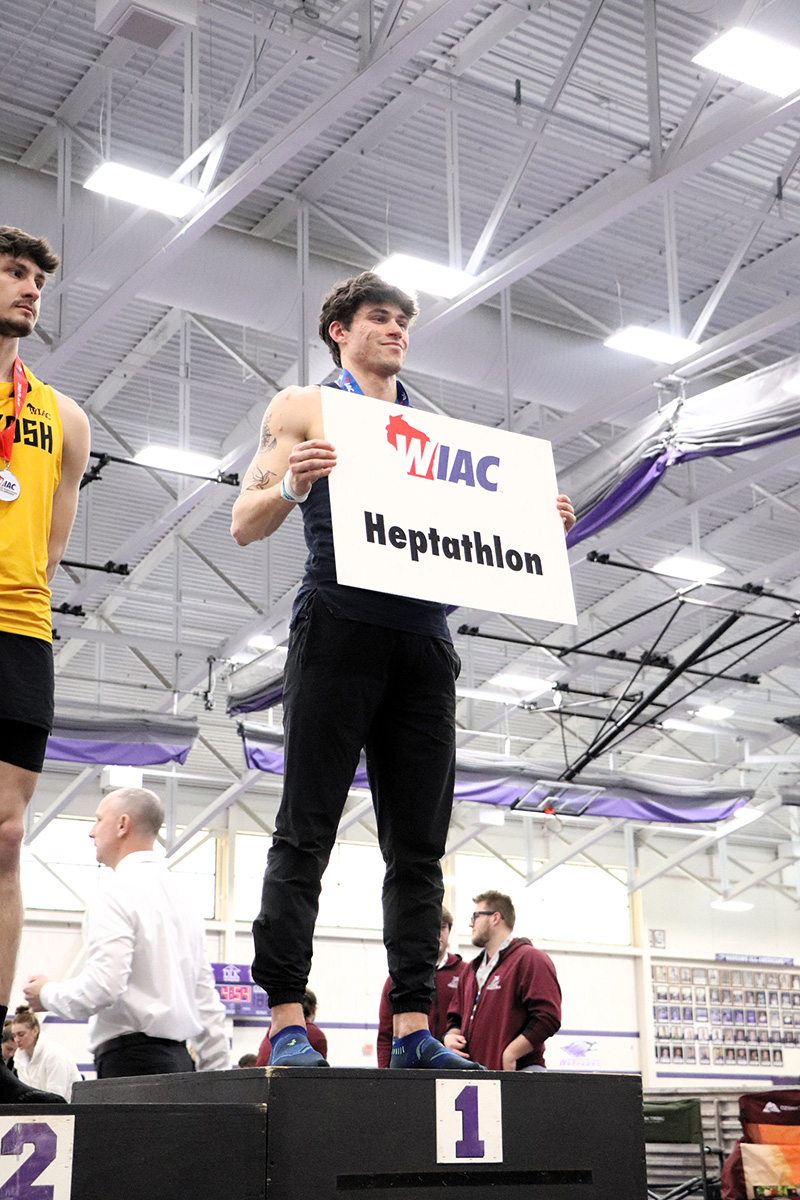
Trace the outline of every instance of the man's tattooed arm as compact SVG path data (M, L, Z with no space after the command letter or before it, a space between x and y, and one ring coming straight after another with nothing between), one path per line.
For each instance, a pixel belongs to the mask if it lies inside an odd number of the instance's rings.
M256 464L252 469L252 480L247 486L245 490L262 490L272 486L278 477L276 473L268 470L263 472Z
M267 414L262 422L259 448L259 452L270 451L274 449L277 443L277 439L272 435L269 426Z

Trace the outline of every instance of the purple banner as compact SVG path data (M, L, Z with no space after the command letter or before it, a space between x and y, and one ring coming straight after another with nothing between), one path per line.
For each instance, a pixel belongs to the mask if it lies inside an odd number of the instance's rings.
M503 778L489 780L456 777L455 794L457 800L466 800L498 806L509 806L526 793L529 789L524 783L513 782ZM271 774L282 775L284 771L284 758L282 750L264 744L256 743L243 739L245 759L248 769L257 769ZM369 784L366 768L361 764L357 769L353 781L353 787L368 788Z
M232 704L228 701L227 716L238 716L253 712L262 711L281 703L283 695L283 682L279 686L274 687L267 692Z
M667 823L686 823L715 822L724 820L748 802L751 794L715 799L704 794L702 787L698 787L698 796L686 798L649 793L628 787L609 785L602 793L588 801L584 811L587 815ZM488 778L456 773L455 798L502 807L509 807L531 792L533 781L517 780L504 776ZM280 748L243 738L246 767L282 776L284 768L284 753ZM368 787L367 770L360 764L352 784L357 787Z
M191 748L189 745L173 745L169 744L83 740L51 736L47 743L46 758L51 760L90 764L133 766L158 765L173 762L184 764Z
M613 818L623 818L653 822L682 823L716 822L724 820L748 802L749 795L730 800L703 803L702 800L684 805L673 797L654 798L625 789L626 794L612 793L596 797L588 805L586 812L592 815Z
M758 438L743 440L741 444L711 444L695 449L685 449L679 443L664 449L654 457L647 458L619 483L616 488L581 517L567 537L568 548L577 544L618 520L638 504L651 492L667 469L679 463L686 463L705 457L726 457L759 447L765 447L800 435L800 430L794 429Z
M641 502L654 488L669 464L665 453L655 459L646 461L628 476L604 499L582 517L570 532L567 538L568 547L575 545L616 521Z

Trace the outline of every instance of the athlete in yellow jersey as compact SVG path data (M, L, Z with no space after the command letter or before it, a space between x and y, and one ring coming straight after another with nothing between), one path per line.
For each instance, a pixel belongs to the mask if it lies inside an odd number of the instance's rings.
M49 583L65 550L76 511L80 481L89 456L89 422L75 402L38 381L18 358L18 340L31 334L38 318L41 294L46 278L56 270L59 261L47 242L6 226L0 226L0 666L3 675L0 690L0 1024L6 1018L23 918L19 866L25 811L38 781L53 716L53 666ZM62 1098L26 1087L0 1064L0 1104L59 1102Z

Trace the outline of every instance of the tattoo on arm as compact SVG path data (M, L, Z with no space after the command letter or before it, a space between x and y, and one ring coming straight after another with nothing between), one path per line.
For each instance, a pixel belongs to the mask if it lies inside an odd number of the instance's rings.
M262 423L259 447L259 452L270 451L274 449L277 443L277 439L271 434L267 418L265 417Z
M263 472L257 465L253 467L253 475L251 483L247 485L246 490L262 490L272 486L277 477L276 473L268 470Z

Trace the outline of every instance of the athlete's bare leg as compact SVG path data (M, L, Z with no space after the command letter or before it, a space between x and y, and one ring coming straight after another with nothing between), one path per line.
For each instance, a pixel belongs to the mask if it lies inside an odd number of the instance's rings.
M393 1015L393 1034L397 1037L403 1037L414 1032L428 1029L428 1018L427 1014L415 1012L407 1012Z
M0 760L0 1010L7 1010L10 999L23 923L23 908L20 881L20 859L24 828L24 815L39 779L38 774ZM9 1106L33 1104L58 1105L65 1102L62 1096L29 1087L16 1077L0 1063L0 1104Z
M0 1006L7 1008L10 998L23 922L23 911L20 881L20 858L24 829L24 816L27 805L32 797L39 778L37 773L0 761Z

